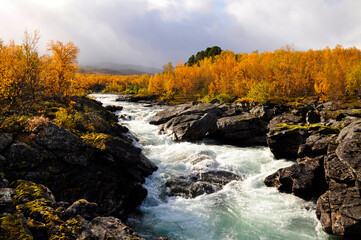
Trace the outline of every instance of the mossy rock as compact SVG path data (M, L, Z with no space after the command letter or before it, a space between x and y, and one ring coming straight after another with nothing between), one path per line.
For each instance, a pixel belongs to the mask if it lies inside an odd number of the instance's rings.
M12 183L11 186L15 188L16 193L14 197L13 196L14 201L14 205L18 205L21 204L39 199L43 199L46 200L53 202L56 200L48 188L43 185L34 183L29 181L19 180Z
M332 127L320 124L293 124L284 123L280 124L277 124L277 128L276 128L272 130L273 132L286 130L297 131L301 130L308 131L312 134L330 135L331 134L338 134L342 129L341 125L338 127Z
M28 229L22 214L18 213L13 215L9 214L6 215L0 218L0 240L33 240L33 237L31 233Z

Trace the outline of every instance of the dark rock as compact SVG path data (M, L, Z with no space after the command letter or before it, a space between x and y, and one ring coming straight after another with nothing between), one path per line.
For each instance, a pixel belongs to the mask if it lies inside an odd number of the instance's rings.
M216 104L221 102L217 99L214 99L209 102L211 104Z
M277 172L267 177L264 181L265 185L271 187L277 187L279 191L288 193L292 193L297 196L306 199L310 199L313 197L318 197L325 191L327 186L324 175L323 162L323 156L320 157L311 159L309 158L299 159L299 163L286 168L279 169Z
M169 107L166 109L157 113L155 117L150 121L150 124L158 125L163 124L167 122L178 115L182 112L190 108L192 106L189 104L184 104L174 107Z
M262 105L263 106L258 106L251 109L250 112L252 114L262 119L263 120L268 121L272 119L275 115L275 109L267 107Z
M79 215L83 218L87 220L90 220L97 216L97 204L92 202L89 202L85 199L80 199L75 202L69 207L64 211L64 215L65 215L67 219L73 218Z
M304 156L310 157L314 157L322 155L326 155L329 143L335 139L337 135L329 135L325 136L318 134L314 134L316 135L312 135L307 138L305 143L301 145L300 146L298 150L298 155L301 157L306 157Z
M66 130L50 122L40 125L30 133L36 135L33 139L33 146L37 148L42 149L50 153L57 159L61 159L71 164L75 164L79 165L84 166L88 165L92 158L93 150L90 145L85 143L78 137L72 134Z
M317 216L320 220L323 228L327 233L358 239L361 237L361 197L360 193L361 189L360 185L361 175L361 119L351 123L341 131L335 143L329 145L327 156L325 160L325 175L329 185L329 190L320 197L317 202Z
M349 188L345 188L340 187L326 192L318 199L317 203L317 207L316 214L318 218L321 221L324 231L330 234L344 236L348 237L352 239L359 239L361 235L361 201L359 189L355 187Z
M221 114L220 110L216 107L202 106L197 105L192 108L186 110L181 113L176 117L170 120L162 126L161 132L171 135L174 140L179 141L185 140L192 141L196 140L201 139L215 131L216 127L216 123L217 119Z
M318 112L312 111L308 111L310 112L307 112L306 118L306 122L311 124L313 123L317 123L321 121L321 118Z
M169 196L179 196L187 198L194 198L200 195L213 193L222 189L224 185L225 185L234 180L241 180L241 177L233 173L225 171L212 171L208 172L200 173L193 174L187 177L180 177L167 181L166 185L169 189Z
M134 239L145 240L142 238L135 232L118 219L113 217L96 217L89 224L90 228L95 235L100 240L109 240L107 239L122 240Z
M10 146L13 140L13 139L11 135L12 134L0 133L0 152L2 151L9 146Z
M7 188L9 184L8 180L6 179L5 178L1 173L0 175L0 188Z
M219 139L242 145L265 145L266 143L267 123L255 116L248 113L237 116L227 117L221 118L217 120L217 129L215 133L216 138Z
M122 106L110 105L106 106L105 105L105 109L112 112L120 111L124 108Z
M6 214L0 217L0 234L1 232L0 238L5 240L13 240L17 239L26 240L32 240L33 236L28 227L27 228L26 220L23 214L19 213L14 213L16 214Z
M307 131L303 127L298 125L298 124L302 123L302 118L292 114L286 113L275 117L272 119L268 125L269 131L267 135L267 143L271 151L276 159L284 158L289 159L294 159L298 158L298 150L300 145L303 144L309 135Z

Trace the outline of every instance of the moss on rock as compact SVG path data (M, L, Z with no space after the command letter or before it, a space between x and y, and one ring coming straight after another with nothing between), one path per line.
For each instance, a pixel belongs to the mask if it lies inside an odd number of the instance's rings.
M0 240L33 240L33 237L27 228L26 223L24 223L24 219L20 216L22 215L18 213L13 215L9 214L8 214L0 218Z

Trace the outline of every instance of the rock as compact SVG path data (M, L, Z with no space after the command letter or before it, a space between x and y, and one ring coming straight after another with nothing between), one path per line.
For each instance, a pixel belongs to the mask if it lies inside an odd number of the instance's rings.
M16 213L14 214L6 214L2 216L0 216L0 231L1 235L0 238L6 240L4 239L11 240L19 239L24 240L33 240L33 236L27 226L25 217L20 213Z
M161 132L165 133L172 136L173 140L178 141L186 140L187 141L193 141L201 139L215 131L217 118L221 113L219 109L215 107L199 107L199 109L197 104L196 109L189 108L180 114L180 115L170 120L162 126Z
M122 106L110 105L106 106L105 105L105 109L112 112L120 111L124 108Z
M337 188L333 190L328 191L319 198L317 202L317 207L316 214L318 218L321 221L324 231L330 234L349 237L351 239L359 239L361 235L361 202L359 189L354 187L350 188Z
M267 121L271 120L274 116L275 114L275 110L264 106L259 106L252 108L250 111L250 113L254 115L263 120Z
M311 124L313 123L317 123L321 121L321 118L318 112L312 111L308 111L310 112L307 112L306 118L306 122Z
M336 150L336 153L340 160L342 162L348 165L349 167L354 173L357 179L361 181L361 119L352 123L343 129L340 133L336 141L339 144Z
M184 176L173 179L167 181L166 185L169 189L169 196L179 196L187 198L194 198L200 195L213 193L222 189L224 185L225 185L234 180L241 180L241 177L233 173L225 171L208 171L210 172L199 173L193 174L189 176L185 177Z
M8 212L8 213L12 212L13 208L13 202L12 198L15 194L15 190L11 188L0 188L0 213Z
M215 133L216 138L222 140L235 144L246 145L265 145L266 143L267 124L263 120L248 113L237 116L227 117L221 118L217 120L217 129Z
M360 195L361 165L361 120L351 122L351 123L341 131L335 143L329 145L325 162L325 175L329 185L329 190L320 197L317 202L317 216L320 220L323 228L327 233L336 235L345 236L354 239L359 239L361 236L361 199Z
M310 199L313 197L318 197L325 191L327 186L324 175L323 162L323 156L311 159L309 158L299 159L299 163L286 168L279 169L277 172L267 177L264 181L265 185L269 187L277 187L279 191L293 194L304 199Z
M89 224L90 228L95 235L99 240L106 240L110 239L119 240L124 240L133 239L146 240L142 238L135 232L118 219L114 217L96 217Z
M74 135L68 131L50 122L39 125L35 130L29 133L34 135L32 146L33 144L35 148L41 149L52 155L56 159L60 159L68 163L83 166L87 166L91 160L93 154L93 150L90 145L86 144L82 139Z
M307 138L305 143L301 145L300 146L298 150L298 156L303 157L316 157L321 155L325 155L327 152L328 146L330 142L336 138L336 135L330 135L324 136L320 134L314 134L316 135L312 135Z
M297 116L289 113L286 113L275 117L272 119L268 125L269 131L267 135L267 143L271 151L276 159L284 158L289 159L298 159L298 150L300 145L303 144L309 135L306 129L302 126L297 124L302 123L302 117Z
M83 139L50 122L44 121L36 123L32 123L31 127L26 127L26 132L19 134L19 138L14 138L11 145L6 148L3 153L5 157L0 159L0 166L8 179L12 181L23 179L45 184L52 189L57 199L68 202L72 202L85 198L90 202L98 203L97 211L101 214L115 214L122 210L129 211L138 206L147 195L147 191L141 185L145 182L145 178L158 168L141 153L141 149L134 146L135 139L129 136L128 129L117 124L112 119L111 114L95 101L79 98L80 103L75 104L78 112L102 118L111 128L94 127L95 132L82 136L94 145L87 144ZM96 133L96 131L105 131L105 133ZM92 142L94 139L101 142L96 143ZM87 108L86 112L81 107ZM109 130L111 134L107 134Z
M1 152L6 148L12 143L13 139L11 135L12 134L0 133L0 152Z
M92 202L89 202L85 199L80 199L75 202L69 207L64 211L64 215L65 215L67 219L73 218L79 215L83 218L87 220L90 220L97 216L97 204Z
M167 122L171 119L175 117L182 112L190 108L193 105L188 104L185 104L181 105L173 107L169 107L162 111L158 112L155 116L150 122L150 124L157 125L163 124Z
M62 231L62 236L60 237L64 237L64 234L67 238L65 239L74 239L99 240L97 236L93 233L90 227L88 222L85 219L78 215L73 218L68 220L61 225L60 228Z

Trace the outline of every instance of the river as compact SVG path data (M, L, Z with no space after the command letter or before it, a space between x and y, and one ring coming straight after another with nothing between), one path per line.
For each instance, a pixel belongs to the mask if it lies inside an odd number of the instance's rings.
M144 104L123 102L116 102L117 95L105 94L93 94L92 96L106 105L120 105L125 108L116 114L131 117L120 119L121 123L128 126L138 139L144 154L160 168L148 178L144 186L148 191L148 196L140 207L140 214L135 215L128 220L127 224L147 239L155 239L155 236L166 236L175 240L186 240L190 239L205 240L221 240L236 239L247 240L260 239L264 240L283 239L303 240L312 239L336 239L322 232L321 225L315 214L315 203L305 201L292 195L278 192L275 188L267 188L263 182L264 178L280 168L292 165L292 161L280 160L275 160L267 147L238 147L227 145L221 145L209 140L193 143L184 142L180 143L173 142L170 138L158 134L158 127L149 124L149 120L158 112L165 108L158 106L149 107ZM185 176L193 172L207 170L226 170L237 174L243 177L243 181L233 181L225 186L221 191L211 194L199 196L193 199L187 199L180 197L167 197L165 183L169 179L175 176ZM189 164L186 160L202 154L210 156L214 161L203 162L195 165Z

